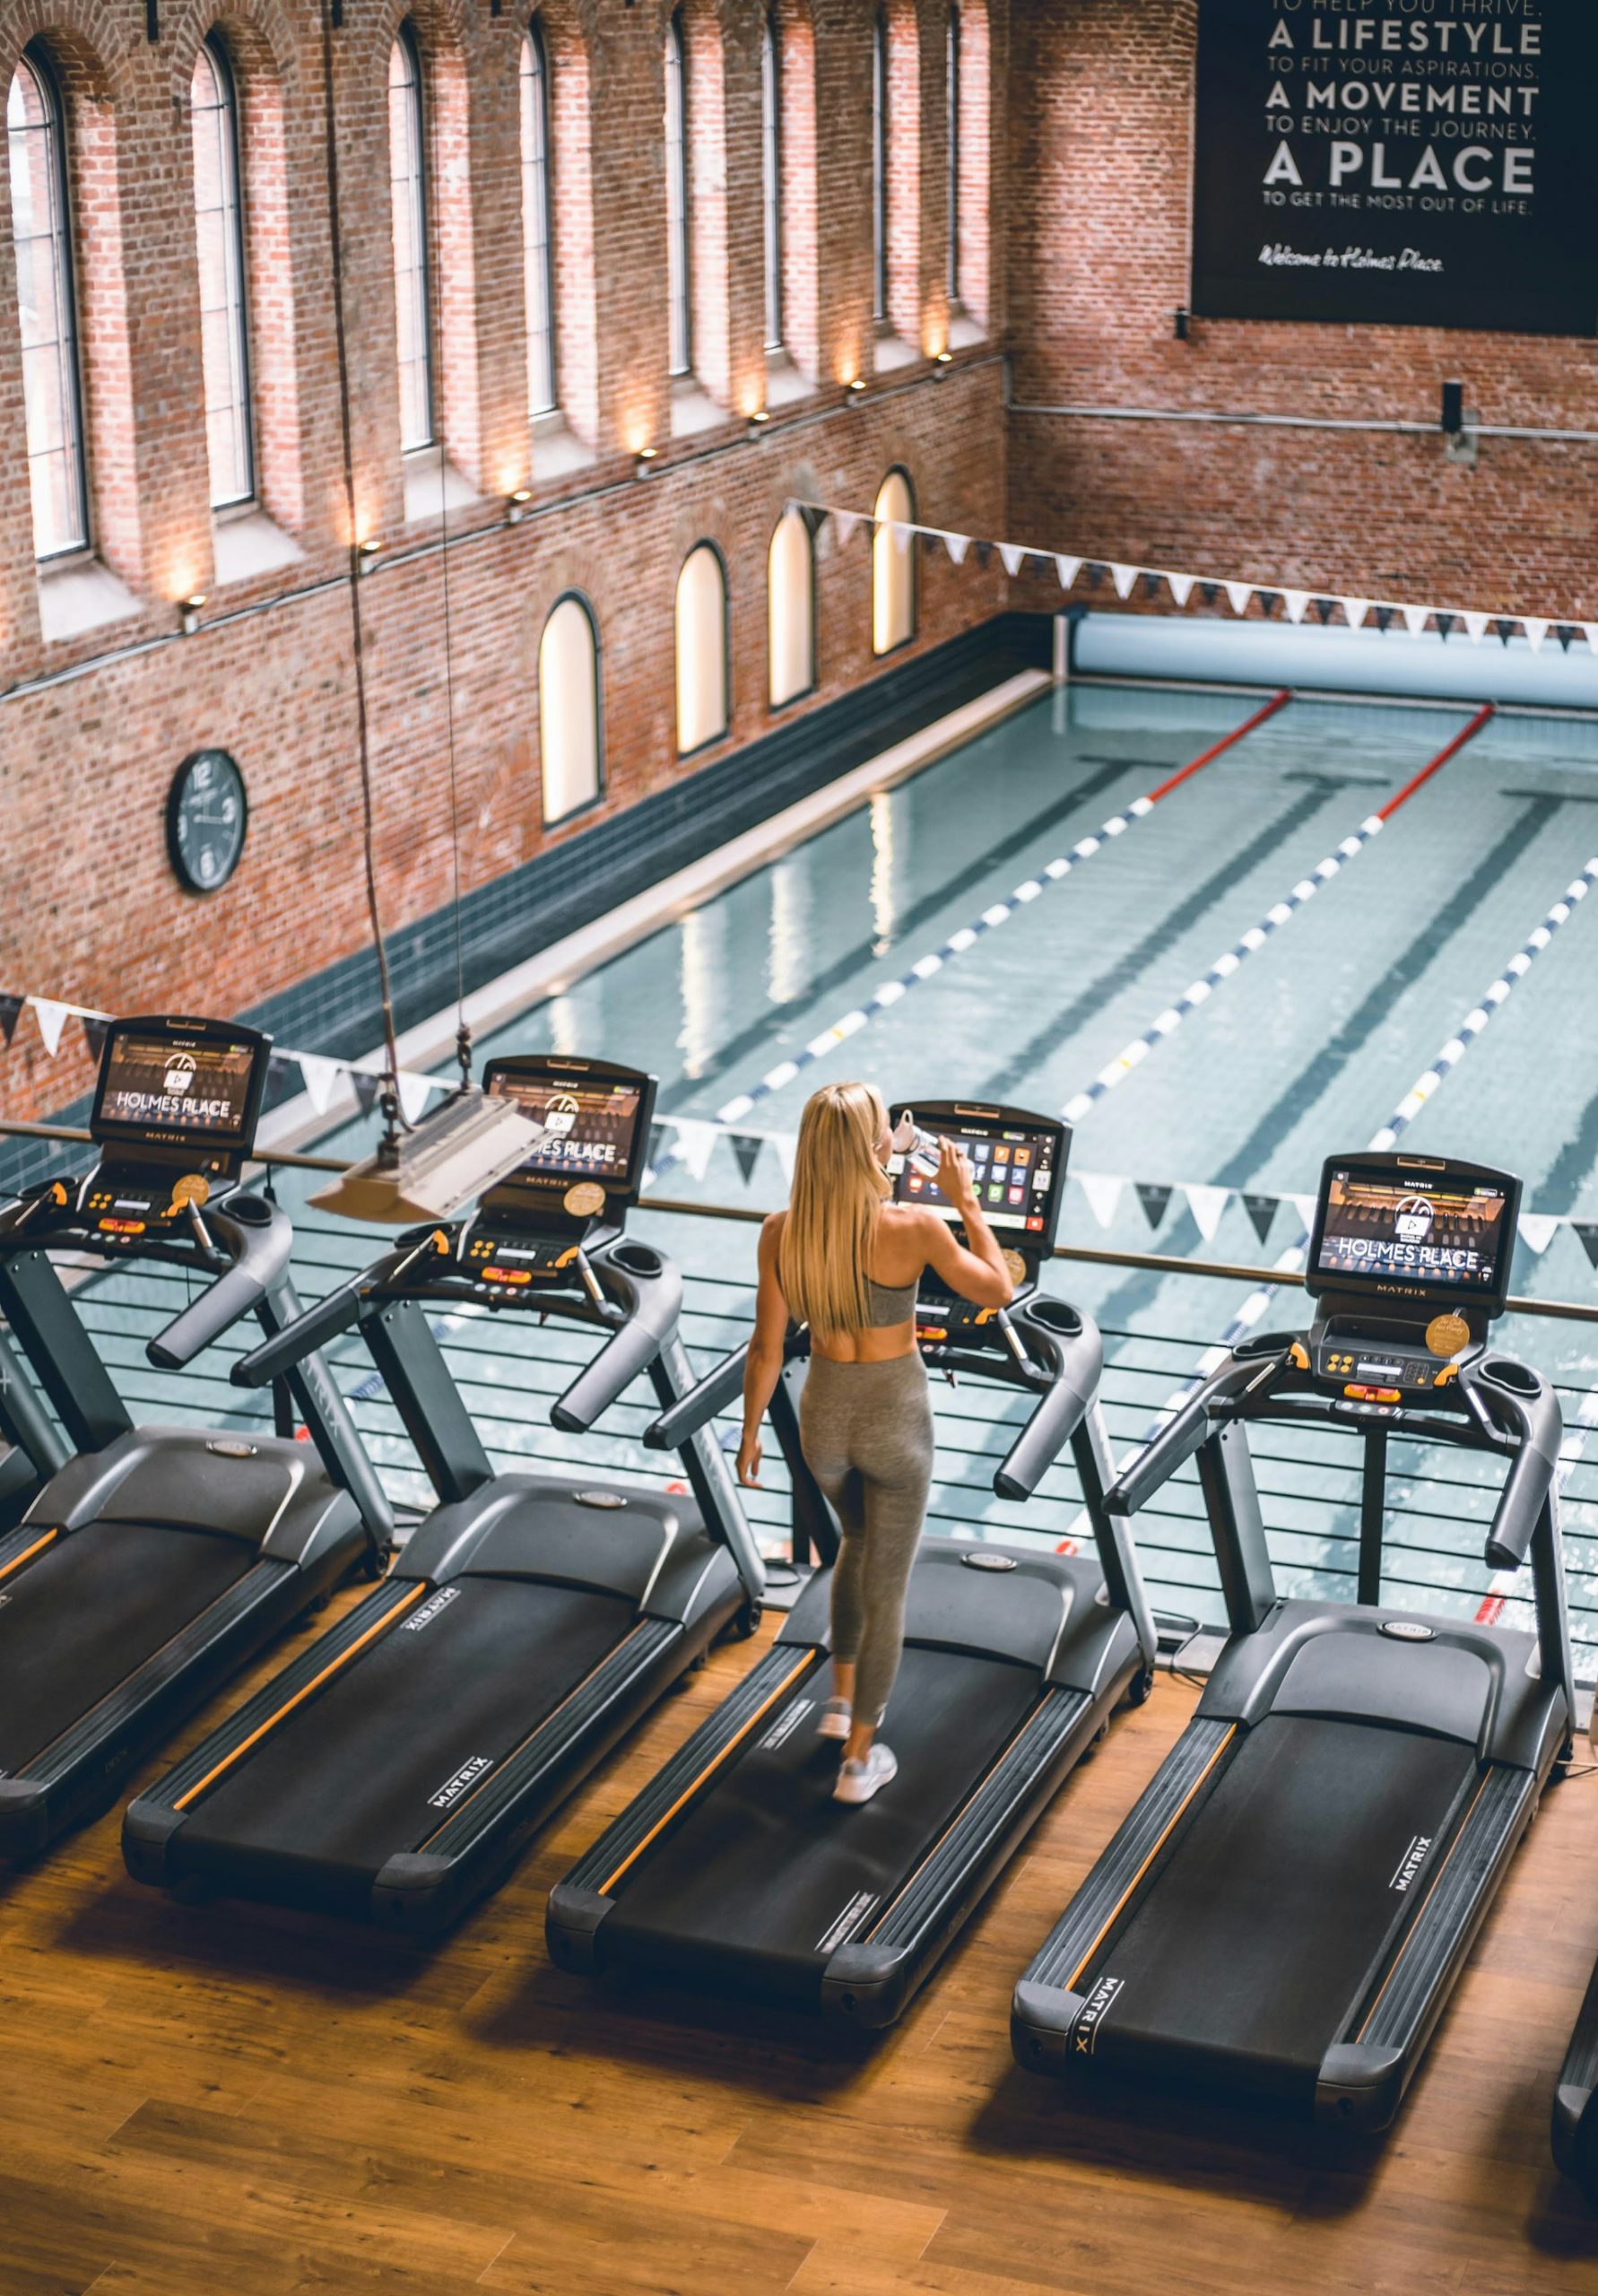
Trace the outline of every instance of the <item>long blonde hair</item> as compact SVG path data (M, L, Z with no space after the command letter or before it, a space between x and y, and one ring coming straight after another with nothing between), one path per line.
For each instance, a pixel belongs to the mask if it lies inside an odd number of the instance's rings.
M803 1110L798 1135L790 1202L779 1247L777 1273L793 1316L823 1335L859 1331L868 1321L867 1269L873 1264L882 1202L889 1187L876 1152L888 1118L877 1091L858 1082L827 1084L812 1095Z

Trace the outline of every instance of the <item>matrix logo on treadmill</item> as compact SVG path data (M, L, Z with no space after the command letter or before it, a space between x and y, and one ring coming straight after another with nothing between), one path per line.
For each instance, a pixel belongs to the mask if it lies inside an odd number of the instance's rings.
M1073 2040L1075 2053L1090 2055L1095 2053L1097 2032L1104 2018L1124 1987L1124 1980L1114 1977L1105 1977L1099 1981L1089 1996L1076 2020Z
M1412 1839L1389 1884L1391 1890L1399 1894L1406 1893L1420 1870L1432 1846L1434 1837L1418 1835Z
M402 1631L413 1633L422 1631L457 1596L460 1590L458 1587L451 1585L439 1589L421 1606L413 1616L404 1622Z
M493 1758L477 1755L471 1758L439 1789L428 1797L430 1806L447 1812L493 1765Z

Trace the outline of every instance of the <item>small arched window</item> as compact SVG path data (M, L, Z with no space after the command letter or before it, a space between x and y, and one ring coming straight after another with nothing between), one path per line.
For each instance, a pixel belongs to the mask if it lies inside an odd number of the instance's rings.
M951 5L948 15L946 39L946 73L948 296L951 308L957 310L961 307L960 245L960 20L959 5Z
M873 650L882 656L909 641L915 636L916 606L914 537L908 528L915 516L914 500L907 474L896 466L885 478L875 500L873 549Z
M401 442L404 452L432 445L434 439L431 306L429 254L422 85L420 54L413 26L404 22L391 47L388 69L389 140Z
M815 682L814 578L813 544L811 526L801 510L790 506L777 523L769 549L769 691L771 706L778 707L812 691Z
M886 321L888 304L889 239L888 215L889 181L888 128L888 31L885 15L880 12L874 19L873 38L872 98L873 317L880 326Z
M689 553L678 578L675 605L677 742L679 754L687 755L725 735L728 726L727 611L725 571L719 552L712 544L700 543Z
M765 349L778 351L784 343L781 207L782 198L781 53L778 29L774 13L768 12L763 23L761 48L762 194L762 231L764 283Z
M551 148L548 60L540 22L535 15L523 39L520 78L523 230L530 413L534 417L552 411L557 404L550 155Z
M22 349L25 425L36 557L43 561L85 547L89 540L83 418L63 109L56 79L43 50L30 47L14 69L7 96L7 138Z
M673 377L689 374L692 366L688 184L688 144L685 55L681 12L673 14L668 26L664 55L668 329L668 368Z
M202 327L202 361L212 505L216 509L248 500L255 492L237 95L229 60L220 38L214 31L199 47L191 82L190 103Z
M540 644L538 674L543 815L546 826L559 822L596 799L603 785L597 635L587 602L573 592L559 599L546 622Z

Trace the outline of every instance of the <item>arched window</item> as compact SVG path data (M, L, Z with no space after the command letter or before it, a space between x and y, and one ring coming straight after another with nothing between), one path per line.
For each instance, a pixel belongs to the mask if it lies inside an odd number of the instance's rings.
M873 39L872 101L873 317L880 325L886 322L888 305L889 239L888 220L888 31L885 15L879 13L874 21Z
M961 306L960 246L960 18L958 5L949 7L946 38L946 74L948 296L951 308L958 309Z
M560 822L597 797L602 785L602 766L597 639L592 613L585 599L570 592L557 602L545 624L540 644L538 670L543 812L545 825Z
M255 492L253 425L251 418L237 97L230 63L219 36L213 32L199 47L191 82L190 101L202 326L202 361L212 505L216 509L250 500Z
M534 15L523 39L520 74L523 230L530 414L535 417L553 410L557 405L550 154L551 149L548 61L539 19Z
M41 49L30 48L15 67L7 95L8 148L35 553L41 561L85 547L89 540L83 421L63 109L54 74Z
M728 725L727 617L725 570L718 551L709 543L700 543L689 553L678 578L675 605L677 741L679 754L686 755L725 735Z
M434 439L431 301L428 244L422 86L420 55L413 29L408 22L402 25L391 47L388 71L389 138L401 440L404 452L432 445Z
M914 501L907 474L896 467L885 477L875 501L873 552L873 650L882 656L909 641L915 635L916 613L914 540L907 526L915 517Z
M781 77L779 35L774 13L768 13L763 22L761 49L762 203L765 331L765 346L768 351L780 350L784 342L782 266Z
M802 511L790 506L777 523L769 549L769 695L773 708L790 701L808 692L815 683L813 546L812 530Z
M667 222L668 365L672 376L687 375L692 365L690 305L685 55L681 12L673 14L668 26L664 58L665 111L664 116Z

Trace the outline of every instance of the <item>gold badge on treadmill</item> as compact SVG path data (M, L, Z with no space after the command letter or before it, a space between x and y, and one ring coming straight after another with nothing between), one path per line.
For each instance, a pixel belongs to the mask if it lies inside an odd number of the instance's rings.
M1426 1327L1425 1339L1429 1351L1437 1357L1450 1359L1470 1342L1471 1335L1470 1326L1464 1318L1455 1312L1448 1311L1436 1316Z
M1027 1272L1025 1261L1020 1253L1012 1249L1006 1249L1002 1254L1003 1260L1013 1283L1018 1286L1026 1281Z
M595 1181L587 1180L576 1183L566 1191L563 1200L564 1207L573 1217L586 1218L598 1214L604 1208L605 1196L603 1187Z
M203 1207L209 1198L211 1186L203 1174L192 1173L181 1176L174 1181L167 1216L174 1216L189 1206Z

